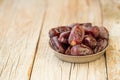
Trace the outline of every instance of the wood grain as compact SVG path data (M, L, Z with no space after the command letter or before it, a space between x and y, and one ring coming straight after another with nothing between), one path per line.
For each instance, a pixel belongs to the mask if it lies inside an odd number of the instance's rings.
M0 0L0 80L120 80L120 46L120 38L119 40L120 32L120 13L119 15L120 9L120 1L118 0ZM110 34L110 42L109 47L106 52L106 55L95 61L87 63L81 64L70 63L64 62L58 59L54 54L50 48L48 44L49 39L48 34L48 32L51 28L56 27L62 25L69 25L73 23L77 23L78 22L90 22L94 24L92 25L97 25L101 26L103 25L109 30Z
M100 59L99 59L96 61L88 63L82 64L67 63L60 60L54 56L54 54L48 45L49 38L48 36L48 32L52 27L56 27L60 25L70 25L71 23L78 22L91 22L95 25L102 25L101 6L99 1L97 0L73 0L57 0L59 1L53 0L49 0L45 2L48 5L47 8L45 19L43 27L40 38L38 49L35 60L32 72L31 79L32 80L106 80L107 78L106 72L105 59L103 55Z
M20 0L0 0L0 80L27 80L30 78L31 72L31 68L32 66L37 43L40 31L43 18L44 14L44 9L45 5L43 1L41 0Z
M119 77L120 73L120 37L119 39L120 35L120 13L119 15L120 9L120 1L118 0L102 0L103 10L103 16L104 22L102 23L106 26L110 33L110 42L109 42L110 44L108 50L106 52L106 58L107 68L108 76L108 80L120 80L120 75ZM111 6L112 5L114 6Z

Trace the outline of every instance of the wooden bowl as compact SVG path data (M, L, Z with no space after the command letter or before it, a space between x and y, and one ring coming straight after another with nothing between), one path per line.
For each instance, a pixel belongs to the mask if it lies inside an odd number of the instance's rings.
M103 50L97 53L90 55L82 56L78 56L66 55L58 52L52 49L52 47L50 46L53 51L54 52L56 57L57 57L61 60L68 62L79 63L84 63L93 61L99 59L105 52L108 47L108 44L107 47ZM49 43L49 45L50 45L50 44Z

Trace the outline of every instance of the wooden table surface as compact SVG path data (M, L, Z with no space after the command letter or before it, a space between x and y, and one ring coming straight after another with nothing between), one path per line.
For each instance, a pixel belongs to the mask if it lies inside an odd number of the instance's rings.
M0 0L0 80L120 80L120 1L118 0L63 0ZM105 55L104 55L99 59L95 61L87 63L81 64L70 63L64 62L55 57L54 53L53 53L48 44L49 37L48 36L48 32L52 27L56 27L60 25L69 25L78 22L90 22L96 25L102 26L103 25L109 30L110 34L110 43Z

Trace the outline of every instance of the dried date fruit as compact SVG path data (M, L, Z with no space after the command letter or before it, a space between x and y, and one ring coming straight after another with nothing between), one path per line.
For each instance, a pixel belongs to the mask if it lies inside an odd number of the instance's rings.
M78 25L82 26L85 31L85 33L90 33L92 28L92 24L90 23L75 23L71 25L72 28L77 25Z
M99 37L100 32L99 27L95 26L93 26L91 31L92 35L96 38Z
M61 43L58 41L58 37L56 36L55 36L51 38L49 42L51 47L56 51L62 53L66 52L65 51L64 48L63 48Z
M106 48L107 44L108 46L108 41L105 39L99 39L96 47L94 50L95 53L99 52Z
M100 33L100 38L108 39L109 35L108 30L104 27L99 27Z
M64 26L60 26L62 27L52 28L49 32L49 37L51 38L55 36L59 36L60 34L61 33L66 31L70 31L72 29L70 27Z
M50 39L49 43L51 47L52 48L56 51L67 55L82 56L93 54L101 51L107 47L108 43L109 34L106 28L104 27L100 27L94 26L93 27L91 23L75 23L70 26L61 26L56 28L52 28L49 32L49 35Z
M76 45L71 48L71 55L78 56L83 56L93 54L93 53L92 49L87 46L83 44L79 44L81 45Z
M95 48L97 44L97 42L95 38L90 34L89 35L85 35L83 42L83 43L91 48Z
M59 36L60 33L57 28L52 28L49 32L49 37L51 38L55 36Z
M72 28L68 41L71 46L77 45L75 44L80 44L82 41L84 37L84 35L85 33L83 28L79 25L76 25Z
M62 27L58 27L59 34L60 33L68 31L71 31L71 27L65 26L60 26Z
M84 29L86 34L91 32L92 26L92 24L90 23L84 23L83 26Z
M59 37L58 40L62 43L68 44L66 43L68 43L68 39L70 32L71 31L65 31L67 32L62 32Z

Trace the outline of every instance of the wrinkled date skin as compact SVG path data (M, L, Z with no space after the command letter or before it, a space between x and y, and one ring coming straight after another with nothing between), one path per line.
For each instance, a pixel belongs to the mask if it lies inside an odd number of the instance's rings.
M84 35L85 33L83 28L79 25L76 25L72 28L68 41L71 46L77 45L75 44L80 44L82 41L84 37Z
M96 47L94 50L95 53L99 52L106 48L107 44L108 46L108 41L105 39L99 39Z
M85 35L85 37L83 41L83 43L91 48L95 48L97 46L97 42L95 38L90 34L89 35Z
M58 37L56 36L55 36L51 38L49 42L51 47L56 51L62 53L66 52L65 51L64 48L63 48L61 43L58 41Z
M72 28L77 25L78 25L82 26L85 31L85 33L90 33L92 28L92 24L90 23L75 23L71 25Z
M109 35L108 30L104 27L99 27L100 33L100 38L108 39Z
M58 27L58 30L60 33L68 31L71 31L71 27L65 26L60 26L62 27Z
M62 43L68 44L68 39L70 32L71 31L65 31L67 32L62 32L59 37L58 40Z
M60 34L61 33L66 31L70 31L71 29L71 27L64 26L60 26L62 27L52 28L49 32L49 37L51 38L55 36L59 36Z
M96 38L99 37L100 33L100 31L98 27L97 26L93 26L91 30L92 35Z
M49 37L51 38L55 36L59 36L60 33L59 32L56 28L54 28L50 30L49 33Z
M91 50L88 46L81 44L80 45L76 45L71 48L71 55L76 56L83 56L93 54L92 48Z
M92 24L90 23L85 23L82 25L84 29L86 34L90 33L92 28Z

